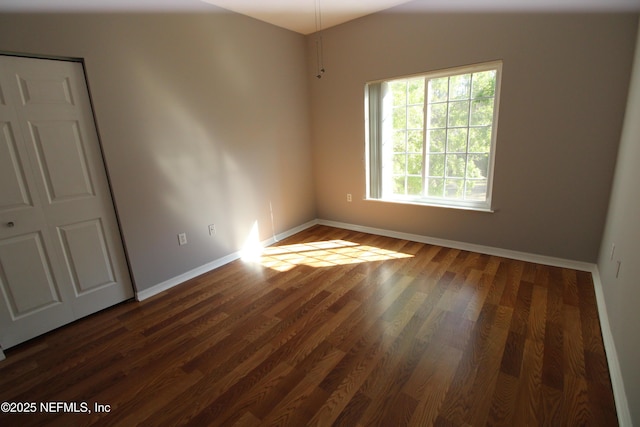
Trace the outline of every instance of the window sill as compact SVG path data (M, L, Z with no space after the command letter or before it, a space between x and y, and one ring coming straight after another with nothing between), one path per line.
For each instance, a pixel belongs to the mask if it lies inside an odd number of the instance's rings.
M391 199L366 198L365 201L369 201L376 202L396 204L429 207L444 208L449 209L464 210L480 212L491 213L497 212L491 208L480 207L474 206L456 205L444 203L437 203L430 201L417 201L413 200Z

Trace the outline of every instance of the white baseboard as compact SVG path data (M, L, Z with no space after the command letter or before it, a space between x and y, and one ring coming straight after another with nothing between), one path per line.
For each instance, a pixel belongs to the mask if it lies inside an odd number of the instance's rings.
M516 251L493 247L425 236L421 235L400 232L326 220L318 220L318 224L339 228L379 235L406 240L429 244L468 251L514 259L546 265L592 272L594 264L590 263Z
M148 288L136 292L136 298L138 301L142 301L169 289L195 277L222 266L239 258L239 252L236 252L215 260L197 268L191 270Z
M603 341L607 358L619 423L620 427L632 427L632 421L625 390L624 385L623 378L612 333L610 327L603 290L603 286L597 265L594 265L591 272L593 280Z
M148 288L136 292L136 300L142 301L180 284L186 281L208 272L236 260L241 258L241 252L237 251L189 271ZM318 220L313 220L271 237L259 243L263 247L267 247L282 239L286 238L300 232L317 224Z

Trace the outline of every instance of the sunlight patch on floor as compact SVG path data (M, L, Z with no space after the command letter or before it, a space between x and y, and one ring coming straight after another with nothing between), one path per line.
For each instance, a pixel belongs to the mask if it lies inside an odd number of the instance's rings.
M340 265L414 257L412 255L342 240L333 240L316 242L272 247L265 248L262 252L259 262L262 266L277 270L282 272L290 270L296 266L303 265L314 267L328 267Z

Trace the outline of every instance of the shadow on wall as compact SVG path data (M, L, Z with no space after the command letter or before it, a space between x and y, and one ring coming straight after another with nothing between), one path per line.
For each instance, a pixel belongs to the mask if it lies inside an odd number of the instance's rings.
M312 209L310 163L299 155L310 153L304 93L307 78L298 71L306 65L294 47L304 51L304 40L282 30L244 18L225 16L187 17L145 17L143 34L133 27L139 22L129 17L119 18L115 43L124 45L116 49L112 46L99 57L88 60L89 72L94 67L105 115L98 111L109 139L106 149L127 245L137 286L143 289L239 250L257 221L262 233L305 220ZM189 245L178 249L176 235L186 231ZM208 224L215 224L217 233L214 239L208 235ZM135 32L135 36L127 43L128 32Z
M159 173L164 179L160 190L162 204L181 222L195 224L202 222L204 216L212 218L223 218L233 214L234 221L230 224L236 249L251 230L253 217L244 219L243 212L256 212L258 198L251 177L251 171L246 170L247 159L236 160L227 145L242 149L242 144L235 144L237 137L228 128L243 125L233 123L229 115L242 116L243 106L250 105L251 97L242 81L248 81L243 74L241 64L233 64L235 56L222 53L226 61L216 61L212 54L204 68L212 72L211 79L225 81L225 91L214 93L206 89L200 94L186 94L190 87L179 87L187 83L180 77L162 75L162 70L166 70L166 64L155 65L145 60L133 64L133 72L148 100L164 107L163 125L146 127L146 138L153 143L154 149L150 153ZM211 51L219 52L226 46L217 44ZM189 100L198 100L206 105L190 105Z

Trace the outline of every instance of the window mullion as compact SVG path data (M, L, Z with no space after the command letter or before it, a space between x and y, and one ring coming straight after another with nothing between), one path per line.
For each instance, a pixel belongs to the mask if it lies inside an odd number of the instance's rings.
M469 95L467 117L466 135L465 154L465 165L463 179L463 187L462 200L466 199L467 189L467 176L469 157L469 146L470 128L472 104L473 76L475 75L471 72L469 91Z
M423 164L422 171L422 196L425 197L428 195L428 186L429 166L427 155L427 145L429 141L428 136L428 119L427 115L429 102L428 93L428 89L429 79L425 78L424 85L423 117L422 153Z
M405 196L408 195L408 184L409 174L408 168L409 164L408 149L408 142L409 120L409 86L408 81L405 81L405 111L404 146L404 192Z
M448 156L449 134L449 113L450 107L451 83L451 79L449 76L447 79L447 98L446 100L447 108L445 120L445 140L443 152L444 152L444 166L443 171L442 192L441 197L446 197L447 176L448 170Z

